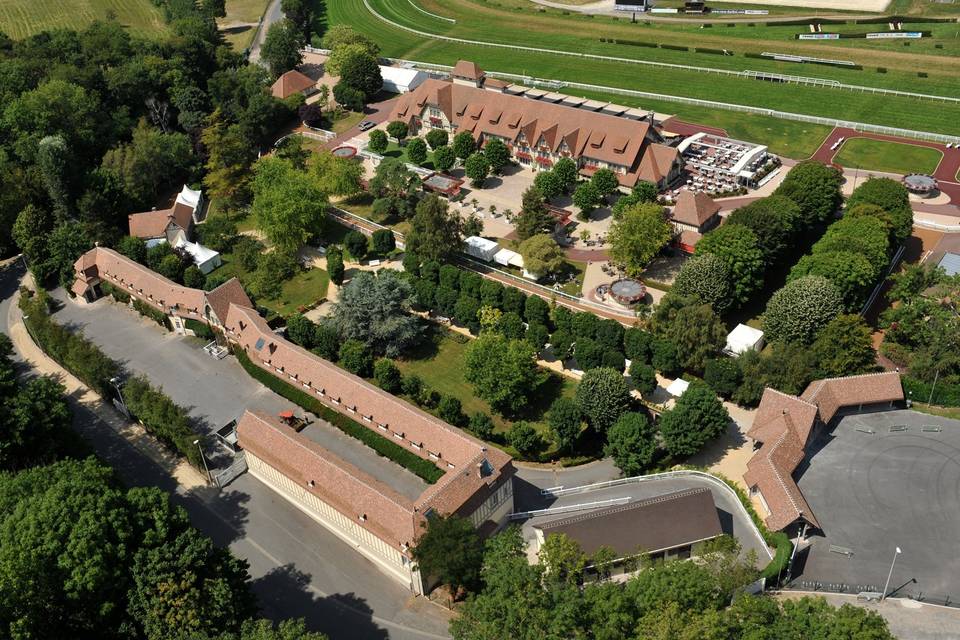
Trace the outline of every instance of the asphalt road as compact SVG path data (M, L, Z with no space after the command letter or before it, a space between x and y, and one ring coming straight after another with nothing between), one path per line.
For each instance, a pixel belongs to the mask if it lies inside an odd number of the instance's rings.
M798 483L825 532L813 539L808 552L799 554L799 581L846 584L851 591L882 591L897 546L901 548L889 589L899 595L923 595L927 600L960 599L960 560L956 553L956 535L960 528L960 422L905 410L898 410L845 416L832 433L817 442L817 447ZM922 431L925 425L939 425L941 432ZM831 545L849 550L850 554L829 551ZM906 430L889 431L891 426L905 426Z
M250 62L257 63L260 59L260 51L270 26L283 18L283 13L281 7L281 0L271 0L270 4L264 14L263 19L258 28L257 32L251 45L248 58Z
M263 614L274 619L304 616L310 629L327 633L332 638L423 640L447 638L448 612L400 587L327 530L247 473L220 492L211 488L185 492L159 466L102 422L98 416L71 398L75 426L102 459L111 465L128 486L156 486L170 493L173 500L187 510L195 526L249 562L254 591L258 596ZM13 264L0 271L0 331L7 332L11 298L23 273L21 264ZM192 386L200 386L187 369L180 374ZM130 353L141 349L141 345L126 341Z

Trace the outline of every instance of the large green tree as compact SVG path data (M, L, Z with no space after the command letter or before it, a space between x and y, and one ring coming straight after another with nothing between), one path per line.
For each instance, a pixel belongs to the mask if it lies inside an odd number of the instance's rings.
M261 57L269 68L272 75L277 77L301 64L303 60L302 48L305 43L302 26L297 25L287 17L269 26L260 53Z
M524 261L524 269L538 277L546 277L555 275L561 272L566 266L564 253L552 236L545 234L538 234L523 241L519 247L519 251Z
M556 224L554 219L549 213L543 193L536 185L527 188L523 193L521 211L517 216L515 225L518 236L521 240L525 240L533 236L554 231Z
M829 322L818 334L811 347L817 364L818 377L839 377L867 372L875 368L877 356L873 346L871 330L859 315L840 315Z
M614 221L608 234L608 241L611 245L610 252L611 259L624 266L628 275L639 276L650 262L670 240L672 236L672 229L663 212L663 207L653 203L645 203L636 205L624 211L619 219Z
M877 278L875 270L867 258L861 254L850 251L825 251L805 256L791 269L788 280L793 280L810 275L824 277L831 281L840 294L846 311L851 312L860 310Z
M842 173L834 168L813 160L808 160L793 166L774 194L784 196L797 204L801 212L800 229L801 233L807 233L813 227L826 224L839 208L843 200L840 188L843 181Z
M462 239L462 221L457 213L450 211L446 202L433 193L423 198L416 206L416 212L411 220L411 230L406 239L406 248L419 256L426 261L434 260L443 261L460 250Z
M597 432L603 433L625 413L631 408L631 398L629 388L623 375L614 369L606 367L587 370L576 390L575 400L582 413Z
M356 339L366 344L373 352L394 358L421 341L422 331L418 317L411 313L414 300L413 288L409 281L393 270L383 270L376 274L366 271L358 272L340 291L339 298L325 324L336 330L342 339Z
M654 333L672 342L676 347L681 366L695 371L702 372L707 360L717 354L725 346L727 330L717 315L709 305L700 304L693 300L681 297L671 292L659 304L651 322Z
M732 287L732 303L734 307L742 306L763 285L765 264L763 251L755 233L743 225L728 223L704 235L696 247L697 255L708 254L716 255L725 263L730 274Z
M726 220L726 224L740 224L750 229L757 237L759 246L763 253L765 262L770 265L783 263L793 252L795 238L802 215L799 207L793 200L781 195L772 195L754 201L735 210Z
M278 250L294 252L322 231L327 203L327 196L314 181L295 169L288 161L267 157L257 162L252 186L254 197L251 209L256 218L258 225Z
M147 124L142 118L133 132L132 140L109 150L104 156L102 166L106 169L113 172L122 180L128 196L137 207L144 208L151 206L165 189L174 186L188 176L194 159L191 142L187 135L180 133L165 133Z
M680 397L673 408L662 414L659 425L665 448L674 457L688 457L698 452L708 442L724 433L730 423L730 417L726 409L709 386L700 382L693 382Z
M534 393L544 380L546 375L538 368L534 348L526 341L507 338L495 332L484 332L467 346L465 357L466 379L473 384L478 395L489 403L494 410L507 415L516 415L527 407Z
M710 305L717 313L722 313L730 307L732 300L732 285L730 272L726 262L715 254L706 253L693 256L684 263L672 284L671 292L681 296L693 299L701 303Z
M652 462L657 450L656 433L646 413L629 412L622 415L610 428L607 433L607 443L604 448L604 454L613 458L614 462L623 475L628 477L642 474Z
M769 301L763 316L763 327L769 340L808 344L812 342L818 331L842 312L843 306L842 298L837 288L828 280L821 276L804 276L788 283L774 294Z
M413 557L417 561L419 570L425 577L436 578L450 587L455 595L461 586L473 591L480 586L480 571L483 559L483 549L478 533L469 520L455 515L431 515L424 524L425 532L418 540L413 550Z
M913 217L913 211L909 199L909 195L905 187L901 182L888 178L881 178L871 177L856 188L845 204L848 213L860 205L868 204L878 206L888 214L891 224L891 233L893 244L898 245L904 242L912 233Z

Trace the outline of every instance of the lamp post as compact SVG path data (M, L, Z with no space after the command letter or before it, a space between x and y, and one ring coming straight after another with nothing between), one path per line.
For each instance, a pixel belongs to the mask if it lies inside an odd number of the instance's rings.
M897 558L901 554L901 550L899 546L895 547L895 551L884 589L880 601L882 602L886 599L887 593L894 568Z
M198 447L206 474L208 478L208 482L212 482L212 477L210 473L208 468L203 450L200 445L200 441L201 440L197 439L192 442Z
M114 403L117 408L129 419L131 416L124 399L122 395L121 386L120 388L121 378L114 376L109 381L114 388L117 394L117 399Z

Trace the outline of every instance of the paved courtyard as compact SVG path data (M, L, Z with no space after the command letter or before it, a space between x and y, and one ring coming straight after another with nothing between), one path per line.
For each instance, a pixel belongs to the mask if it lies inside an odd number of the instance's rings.
M798 580L848 585L848 590L882 590L897 546L901 548L889 589L899 595L920 595L933 601L960 599L960 559L956 552L957 535L960 530L960 422L905 410L850 415L843 418L831 434L818 440L798 484L824 529L823 537L813 537L808 551L799 553Z
M102 299L91 305L81 305L67 298L63 291L59 290L53 294L64 306L54 315L57 321L73 329L80 330L109 356L119 362L132 374L146 374L153 384L160 386L177 403L187 409L191 418L209 433L242 415L245 409L258 410L274 415L283 410L295 410L298 415L303 415L302 410L251 378L232 356L217 361L203 351L203 342L168 332L124 306ZM414 500L427 487L419 477L393 463L326 422L309 416L312 421L303 434L377 479L393 487L402 495Z

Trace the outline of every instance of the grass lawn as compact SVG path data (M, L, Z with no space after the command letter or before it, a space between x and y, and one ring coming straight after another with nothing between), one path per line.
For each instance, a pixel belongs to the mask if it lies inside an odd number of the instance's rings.
M465 378L464 360L466 348L472 338L432 325L429 330L429 339L416 351L396 363L404 375L414 374L420 377L426 385L444 395L449 395L460 399L464 411L468 416L479 411L492 416L495 424L495 433L502 435L508 431L513 422L493 413L488 403L477 397L471 384ZM559 397L574 397L576 382L566 377L551 373L548 379L539 389L525 414L519 418L529 421L545 440L550 441L549 430L544 415L552 402ZM555 445L551 444L543 453L544 458L556 457Z
M96 20L104 20L113 14L119 23L128 28L130 32L143 37L154 37L167 32L167 26L160 11L148 0L71 0L67 2L59 0L1 0L0 5L0 30L15 39L20 39L46 29L64 28L82 29Z
M942 157L942 153L936 149L915 145L896 143L865 138L852 138L844 142L839 153L835 158L836 162L847 168L857 168L899 174L921 173L933 174Z
M960 420L960 407L942 407L914 401L912 404L912 409L919 412L953 419Z
M574 279L567 282L561 286L561 291L568 294L578 296L582 295L583 282L586 268L586 263L567 260L568 270L565 275L574 274Z
M261 302L264 306L275 311L280 315L287 316L297 312L299 308L309 306L326 297L329 281L328 272L319 268L313 268L308 270L301 271L292 278L284 283L280 299L271 301L269 300Z
M217 20L226 41L231 44L236 51L242 51L251 45L258 23L266 8L269 0L226 0L226 16Z
M406 163L415 164L407 157L407 145L401 146L391 140L386 150L383 154L384 157L397 158ZM433 152L428 149L427 154L427 160L421 166L426 169L434 170L433 159Z

